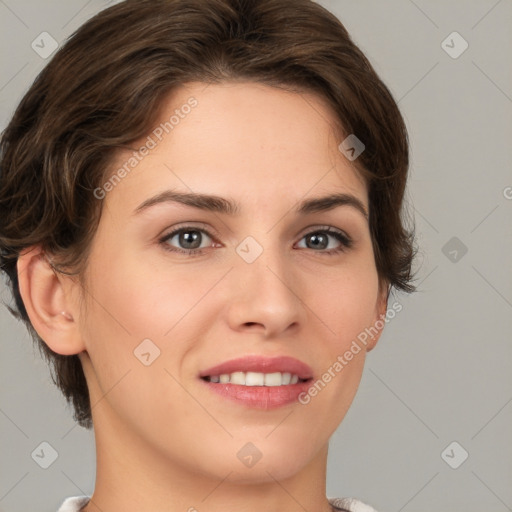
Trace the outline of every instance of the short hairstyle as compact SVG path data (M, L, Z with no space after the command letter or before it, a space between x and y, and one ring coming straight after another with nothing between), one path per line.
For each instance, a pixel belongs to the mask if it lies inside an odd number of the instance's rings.
M33 329L20 295L16 263L22 249L39 244L53 259L54 269L80 276L86 267L89 251L101 214L103 201L97 199L93 191L104 183L116 154L151 131L167 95L187 82L220 83L232 81L250 81L297 92L313 92L325 100L332 110L345 137L353 133L366 147L353 164L369 188L369 224L377 271L389 294L392 289L413 292L411 265L415 254L414 230L406 227L403 204L408 168L408 138L405 124L392 95L336 16L311 0L126 0L99 13L80 27L56 53L24 96L0 139L0 267L6 274L15 301L9 312L23 321L51 369L54 382L74 408L74 418L84 429L93 427L88 387L78 355L63 356L52 351Z

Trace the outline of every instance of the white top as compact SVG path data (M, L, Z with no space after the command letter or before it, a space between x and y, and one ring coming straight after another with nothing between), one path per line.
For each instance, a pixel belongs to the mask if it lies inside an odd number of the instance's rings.
M328 498L331 505L337 510L347 512L376 512L375 509L354 498ZM71 497L66 499L58 510L57 512L80 512L80 509L88 503L90 498L87 496L80 496L76 497Z

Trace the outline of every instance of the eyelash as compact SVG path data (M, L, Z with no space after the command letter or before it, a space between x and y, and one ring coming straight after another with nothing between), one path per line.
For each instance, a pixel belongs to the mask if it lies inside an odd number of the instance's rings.
M206 229L192 226L187 226L176 229L158 240L165 251L185 254L189 256L199 255L203 254L206 248L188 249L183 249L175 247L171 247L167 242L177 234L189 231L196 231L204 233L214 241L215 241L215 237ZM332 236L340 242L340 246L338 248L329 250L321 250L317 251L313 249L310 250L330 256L334 256L351 248L353 244L353 240L342 232L334 229L330 226L325 226L318 229L316 229L305 234L301 239L314 234L327 234Z

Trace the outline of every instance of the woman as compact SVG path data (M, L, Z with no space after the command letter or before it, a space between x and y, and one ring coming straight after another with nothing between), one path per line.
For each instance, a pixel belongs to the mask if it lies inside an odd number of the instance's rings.
M374 509L357 500L325 497L328 440L344 417L356 393L367 352L375 346L387 318L391 289L412 292L413 234L403 226L402 207L408 164L408 141L403 119L390 93L335 16L309 0L155 0L122 2L98 14L81 27L48 64L21 102L1 139L0 224L1 263L11 283L17 311L50 363L56 383L74 408L76 422L95 431L97 466L94 495L67 499L59 511L158 511L199 510L361 511Z

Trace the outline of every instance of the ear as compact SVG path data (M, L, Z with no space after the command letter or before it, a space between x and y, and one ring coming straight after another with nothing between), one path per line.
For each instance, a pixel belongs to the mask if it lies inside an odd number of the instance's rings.
M389 293L389 287L387 283L383 281L379 281L379 290L371 332L372 332L372 336L370 336L366 346L367 352L373 350L379 340L385 325L385 320L387 309Z
M33 246L20 253L17 264L19 291L31 323L35 330L52 351L62 355L70 355L77 354L85 350L80 334L78 321L80 312L78 299L79 286L71 277L55 271L40 246Z

